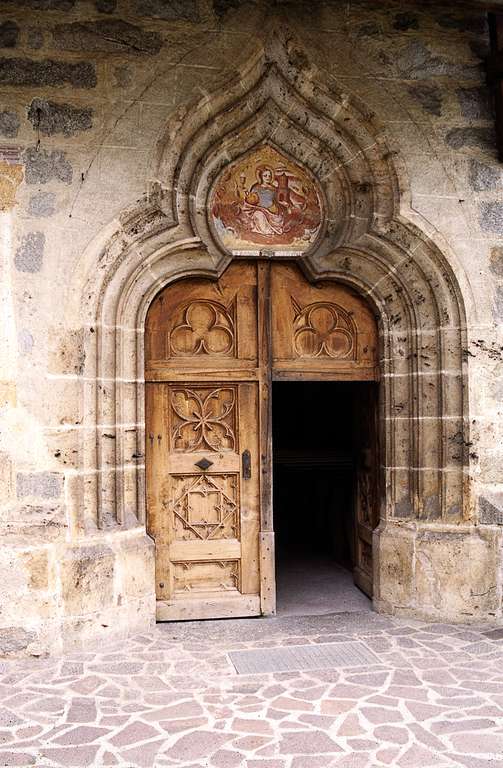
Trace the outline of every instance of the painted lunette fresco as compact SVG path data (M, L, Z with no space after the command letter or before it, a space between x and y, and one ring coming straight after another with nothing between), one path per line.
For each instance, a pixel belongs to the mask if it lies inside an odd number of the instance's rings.
M312 180L303 169L270 146L263 146L228 167L218 181L211 197L210 212L213 227L224 248L233 253L245 251L256 251L263 247L277 251L289 251L301 253L309 249L316 239L322 223L322 205L320 196Z

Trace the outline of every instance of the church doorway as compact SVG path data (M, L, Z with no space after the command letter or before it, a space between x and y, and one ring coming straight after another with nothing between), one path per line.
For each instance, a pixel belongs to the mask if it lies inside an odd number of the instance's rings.
M378 520L365 525L367 506L374 508L374 503L362 496L377 491L375 424L376 384L372 382L303 381L299 382L278 382L273 385L272 409L273 415L273 510L276 556L277 611L279 615L300 615L369 610L372 593L372 529Z
M372 592L372 532L377 524L378 495L376 391L378 377L376 320L370 306L353 290L332 280L311 284L296 265L283 262L235 260L216 281L201 277L187 278L164 288L153 301L147 314L145 343L147 528L155 543L157 610L158 620L202 619L273 614L276 608L275 535L280 563L286 551L307 540L344 569L369 596ZM302 478L303 507L291 486Z

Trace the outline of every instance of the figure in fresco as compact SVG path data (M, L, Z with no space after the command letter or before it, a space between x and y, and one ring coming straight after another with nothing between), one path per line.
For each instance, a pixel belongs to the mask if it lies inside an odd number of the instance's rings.
M212 209L212 213L223 231L225 245L234 244L238 246L248 243L264 244L270 246L292 246L304 251L315 238L321 224L321 208L319 199L312 183L303 172L280 161L276 163L247 163L245 167L226 174L215 193ZM250 174L254 174L254 181L250 183Z

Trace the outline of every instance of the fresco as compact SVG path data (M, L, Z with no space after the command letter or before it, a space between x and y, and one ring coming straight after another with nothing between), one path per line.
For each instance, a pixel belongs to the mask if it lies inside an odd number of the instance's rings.
M262 246L269 249L302 252L308 249L316 239L322 223L322 202L312 179L298 166L271 147L264 146L233 164L223 172L212 195L210 206L213 227L224 247L231 252L247 250L256 251Z

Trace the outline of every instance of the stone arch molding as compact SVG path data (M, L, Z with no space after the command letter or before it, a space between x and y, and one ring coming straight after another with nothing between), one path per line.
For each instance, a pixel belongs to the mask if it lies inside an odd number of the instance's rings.
M465 380L465 319L461 294L452 270L437 246L399 214L400 186L396 160L371 115L350 96L326 84L296 44L276 32L246 71L222 89L177 115L159 145L155 179L143 201L123 212L86 254L90 268L81 309L86 341L83 452L83 483L75 497L74 517L79 530L143 525L145 519L143 341L145 314L155 294L170 282L194 274L217 279L233 257L219 247L207 222L208 196L224 166L266 142L302 166L319 181L326 203L326 225L322 240L300 257L301 266L310 280L333 279L350 285L371 302L380 321L382 380L380 414L382 449L382 493L381 516L384 520L461 522L471 516L464 474L467 463L467 412Z

